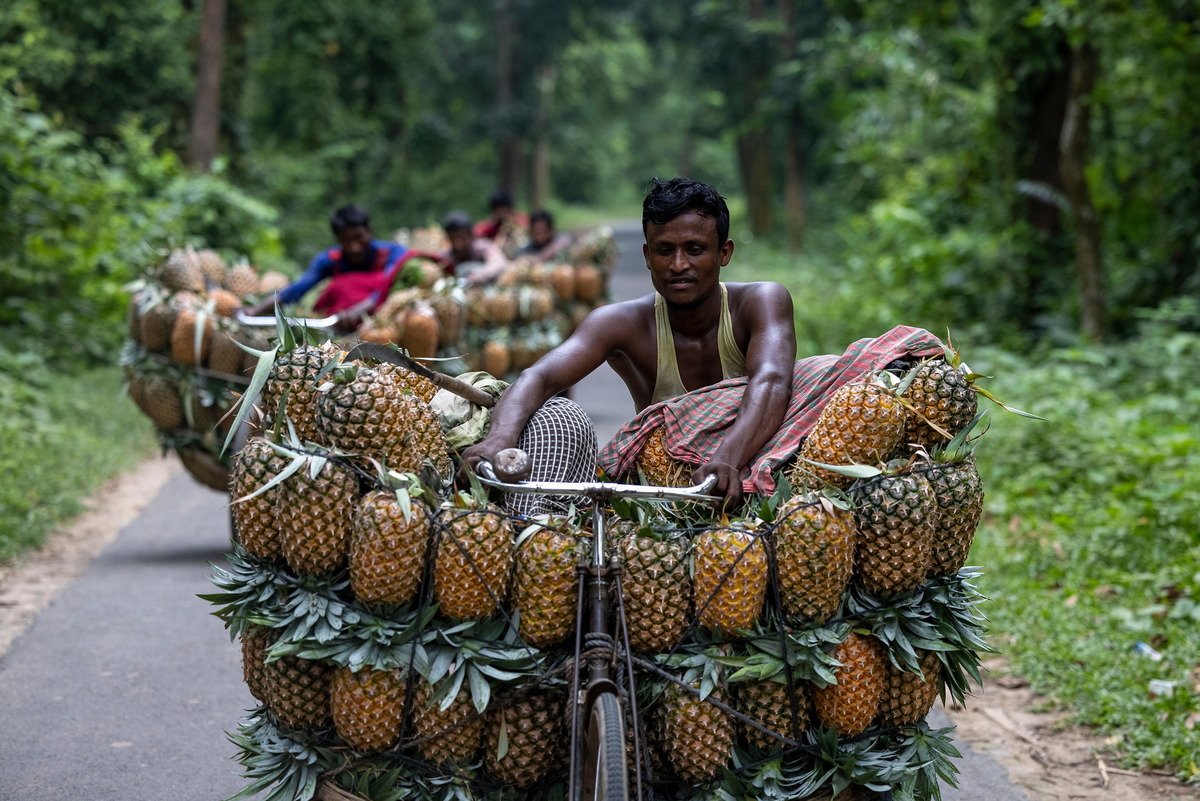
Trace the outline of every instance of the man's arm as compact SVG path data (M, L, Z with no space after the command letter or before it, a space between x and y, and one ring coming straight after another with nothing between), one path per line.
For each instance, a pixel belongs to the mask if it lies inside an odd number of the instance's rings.
M254 315L259 315L269 312L273 312L276 304L290 304L298 301L319 282L329 277L332 273L332 261L329 257L327 251L323 251L313 258L305 272L295 281L271 297L248 309L247 313Z
M464 450L463 461L473 469L481 460L493 461L499 450L515 446L530 417L550 398L586 377L621 347L621 337L631 330L631 313L621 303L602 307L589 314L569 338L521 373L517 381L507 388L493 409L488 434L484 440Z
M743 395L736 420L709 461L696 469L694 475L696 482L710 474L717 475L716 492L724 496L728 505L736 505L741 499L741 472L776 432L783 420L790 397L794 361L796 351L792 297L782 285L772 282L753 284L738 313L751 329L746 358L749 381Z

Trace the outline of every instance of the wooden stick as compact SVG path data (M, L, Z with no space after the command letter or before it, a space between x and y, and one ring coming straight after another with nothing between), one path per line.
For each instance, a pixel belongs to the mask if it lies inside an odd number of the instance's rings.
M346 791L339 787L331 781L326 780L319 783L315 797L317 801L367 801L355 794Z
M441 389L445 389L477 405L490 408L496 404L496 398L480 389L456 378L430 369L420 364L395 348L375 343L361 343L350 349L345 358L349 361L360 359L371 359L400 366L429 380Z
M1045 750L1040 740L1032 733L1011 719L1000 710L984 707L981 712L1007 732L1030 746L1031 754L1046 767L1050 766L1054 761Z
M1097 758L1097 762L1102 781L1102 787L1106 789L1109 785L1109 779L1107 767L1103 759Z

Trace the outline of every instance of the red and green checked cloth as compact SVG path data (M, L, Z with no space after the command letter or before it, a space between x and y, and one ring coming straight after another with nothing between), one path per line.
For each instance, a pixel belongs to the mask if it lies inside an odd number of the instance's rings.
M746 493L771 493L775 485L772 472L792 457L815 424L829 396L839 387L904 356L927 357L943 353L941 340L924 330L900 325L878 338L864 338L850 345L843 354L806 357L795 362L790 401L781 426L743 472L743 488ZM748 381L746 377L730 379L645 408L616 434L598 455L598 467L609 477L620 477L634 468L636 459L656 427L663 426L665 450L670 457L695 465L703 464L716 451L736 417Z

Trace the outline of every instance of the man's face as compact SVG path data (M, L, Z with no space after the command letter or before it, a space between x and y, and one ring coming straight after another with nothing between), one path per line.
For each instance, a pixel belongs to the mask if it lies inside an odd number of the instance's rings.
M338 243L348 264L358 267L366 266L370 256L370 245L372 237L371 228L363 226L353 226L344 229L337 234Z
M459 228L447 234L450 245L451 253L456 262L471 260L473 253L473 232L468 228Z
M541 248L549 244L553 236L553 232L550 225L544 220L539 219L532 222L530 226L530 238L532 242L536 247Z
M719 246L715 219L687 211L663 225L648 223L643 251L655 290L662 295L670 307L678 309L695 308L715 291L719 280L720 268L728 264L734 248L732 239Z

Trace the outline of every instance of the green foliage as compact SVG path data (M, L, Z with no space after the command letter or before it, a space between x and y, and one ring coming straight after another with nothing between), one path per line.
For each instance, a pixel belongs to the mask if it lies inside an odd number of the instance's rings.
M1194 635L1200 598L1200 551L1194 535L1200 504L1193 479L1200 466L1200 436L1190 419L1200 397L1192 368L1200 357L1200 337L1181 328L1195 326L1196 303L1183 303L1143 317L1140 335L1123 347L1048 351L1028 360L990 351L971 358L973 368L998 375L995 390L1000 397L1020 400L1052 421L1044 424L998 413L978 458L987 489L986 518L971 559L988 567L980 588L989 596L988 613L998 637L995 644L1036 687L1071 708L1077 719L1118 737L1114 750L1126 767L1164 767L1191 781L1199 778L1200 744L1187 724L1200 710L1194 688L1200 645ZM1175 681L1175 691L1155 696L1147 691L1151 679ZM1158 662L1133 651L1137 641L1149 643L1165 657Z
M29 354L15 353L0 345L0 472L9 477L0 486L0 562L41 544L45 536L66 519L83 511L82 500L106 480L135 465L153 452L154 432L134 405L122 394L120 373L111 367L64 376L50 372L44 363Z

